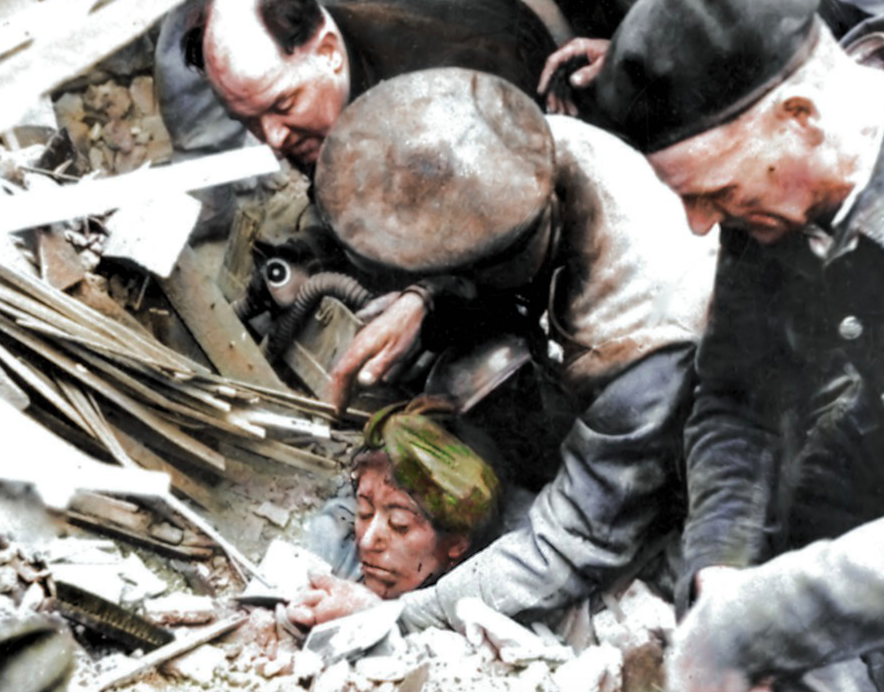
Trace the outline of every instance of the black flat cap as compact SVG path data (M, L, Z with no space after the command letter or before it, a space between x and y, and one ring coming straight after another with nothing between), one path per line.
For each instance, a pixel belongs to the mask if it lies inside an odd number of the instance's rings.
M602 70L592 86L590 95L594 105L590 120L625 137L632 145L649 154L737 117L785 79L805 61L816 42L820 25L815 13L819 0L639 0L626 16L614 36Z

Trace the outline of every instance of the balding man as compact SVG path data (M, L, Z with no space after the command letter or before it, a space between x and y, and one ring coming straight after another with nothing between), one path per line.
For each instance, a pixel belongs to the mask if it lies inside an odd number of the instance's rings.
M722 566L744 567L816 539L835 537L884 514L884 312L880 296L884 295L884 72L857 64L839 45L815 13L815 0L740 1L640 0L621 26L594 87L596 100L609 122L646 153L659 176L680 194L695 233L705 233L720 223L722 242L711 321L698 353L699 388L686 432L691 513L686 527L683 605L700 589L700 600L723 589L718 600L733 598ZM826 633L828 618L819 617L809 629L804 616L816 609L825 591L796 591L797 599L780 612L788 639L762 640L764 621L744 623L760 636L744 660L749 685L770 672L795 674L796 652L806 665L829 662L839 655L837 631ZM731 615L739 619L756 611L741 602ZM847 568L832 579L858 579L857 573ZM862 616L853 622L859 632L871 622ZM836 615L838 599L824 603ZM755 592L752 598L769 599L770 592ZM864 564L866 556L856 551L854 561ZM845 641L843 655L857 651Z
M301 168L313 164L322 140L346 103L376 83L405 72L439 66L459 66L495 73L533 94L545 59L555 47L551 37L537 16L523 4L509 0L483 0L466 6L450 0L423 2L408 0L337 0L322 7L314 0L214 0L188 3L166 20L158 47L157 66L161 108L177 149L214 148L210 130L219 129L218 147L232 146L242 131L223 118L223 110ZM204 71L207 81L186 65ZM211 97L209 85L219 99Z

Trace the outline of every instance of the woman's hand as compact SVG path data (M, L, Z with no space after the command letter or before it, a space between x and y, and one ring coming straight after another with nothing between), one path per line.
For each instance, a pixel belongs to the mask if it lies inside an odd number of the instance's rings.
M287 615L292 622L307 628L357 612L367 609L381 603L380 597L361 584L329 575L310 575L310 588L303 591L299 598L290 602L287 606Z

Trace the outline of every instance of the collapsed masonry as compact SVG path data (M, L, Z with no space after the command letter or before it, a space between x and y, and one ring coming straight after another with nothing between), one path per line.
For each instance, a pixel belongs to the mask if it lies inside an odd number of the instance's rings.
M276 160L254 151L187 167L168 166L171 149L153 94L151 48L157 19L177 2L88 2L17 0L7 7L0 39L0 87L14 104L0 119L0 200L0 415L9 448L0 467L0 644L23 654L0 666L0 689L85 689L220 689L403 690L659 690L663 646L674 625L672 610L637 582L600 612L577 606L557 635L540 622L527 629L476 604L466 604L473 616L465 634L432 630L402 638L395 625L395 606L303 633L279 612L284 593L253 594L255 586L302 586L312 558L296 550L305 520L340 484L366 414L353 409L339 421L315 393L276 372L235 308L253 270L249 250L262 214L284 213L295 224L306 205L304 181L290 171L277 171L240 188L241 213L225 241L186 244L200 206L183 193L198 186L277 170ZM46 17L61 11L77 13L69 26L41 33Z

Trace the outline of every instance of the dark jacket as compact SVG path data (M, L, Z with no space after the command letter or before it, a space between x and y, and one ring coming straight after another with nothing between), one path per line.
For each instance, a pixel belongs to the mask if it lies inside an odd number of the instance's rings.
M330 0L324 4L340 29L348 48L351 68L351 99L383 80L408 72L437 67L463 67L491 73L509 80L535 99L538 81L546 59L556 49L553 40L537 16L519 0L483 0L479 2L458 0Z
M533 97L546 58L556 46L540 20L519 0L482 0L478 2L454 0L334 0L325 5L339 27L347 47L351 66L351 99L381 81L408 72L435 67L455 66L491 72L511 81ZM197 16L202 0L190 0L165 18L157 48L155 73L162 116L169 130L176 153L209 153L241 146L245 133L243 126L227 117L205 78L185 64L180 42L192 18Z
M686 429L690 515L684 538L686 571L680 590L679 606L686 606L693 576L702 567L715 564L743 566L763 561L773 554L821 538L833 537L884 513L884 404L884 195L884 156L880 155L871 182L860 195L843 221L827 232L815 227L764 248L741 232L724 230L710 325L698 352L699 385L695 405Z

